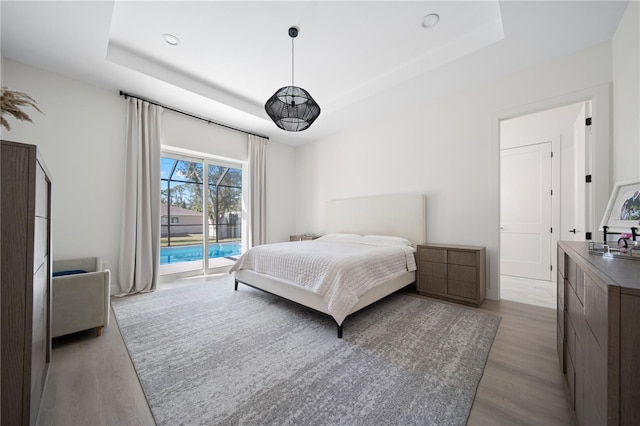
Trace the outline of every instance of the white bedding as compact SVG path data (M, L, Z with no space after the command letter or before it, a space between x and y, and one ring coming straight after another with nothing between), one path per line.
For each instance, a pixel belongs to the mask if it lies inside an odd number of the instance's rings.
M294 282L309 289L323 298L327 304L329 312L340 326L360 296L383 281L407 272L416 270L414 248L404 243L403 239L374 236L337 235L333 234L313 241L288 242L256 246L241 256L229 272L247 269Z

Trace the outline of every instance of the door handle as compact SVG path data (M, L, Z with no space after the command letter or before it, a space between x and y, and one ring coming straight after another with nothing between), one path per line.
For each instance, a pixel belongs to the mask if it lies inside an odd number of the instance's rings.
M571 230L569 230L570 233L574 233L575 234L577 232L575 228Z

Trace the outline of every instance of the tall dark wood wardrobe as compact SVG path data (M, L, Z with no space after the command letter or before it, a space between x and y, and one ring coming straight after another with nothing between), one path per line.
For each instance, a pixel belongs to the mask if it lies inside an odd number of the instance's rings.
M1 354L0 425L33 425L36 421L44 388L51 356L51 178L36 146L2 140L1 144L0 171L1 204L0 225L1 235L0 258L0 306Z

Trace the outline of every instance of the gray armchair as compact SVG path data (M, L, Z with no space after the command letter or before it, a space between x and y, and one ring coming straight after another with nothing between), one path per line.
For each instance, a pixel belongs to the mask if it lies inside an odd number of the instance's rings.
M53 261L52 300L52 338L89 329L96 328L97 336L101 336L103 327L107 327L109 323L110 307L110 273L108 269L102 270L101 262L99 257L84 258ZM62 273L67 275L55 276Z

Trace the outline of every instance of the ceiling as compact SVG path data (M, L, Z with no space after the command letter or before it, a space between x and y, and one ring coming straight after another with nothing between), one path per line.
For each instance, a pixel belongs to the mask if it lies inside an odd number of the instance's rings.
M610 40L626 7L627 1L349 1L71 1L1 1L1 56L114 91L123 91L296 146L327 136L369 119L383 119L388 112L395 115L436 98ZM307 131L296 133L282 131L269 120L263 104L278 88L292 84L292 42L286 31L293 25L301 30L294 43L294 84L307 89L322 108L322 114ZM441 16L438 25L423 29L422 19L433 12ZM167 43L161 36L169 32L181 41L176 47Z

